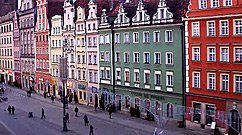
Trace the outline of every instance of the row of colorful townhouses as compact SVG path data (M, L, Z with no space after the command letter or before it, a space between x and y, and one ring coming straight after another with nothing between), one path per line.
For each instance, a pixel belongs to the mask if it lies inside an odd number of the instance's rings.
M131 108L138 109L143 117L148 117L148 112L152 113L155 117L159 116L173 118L179 121L185 120L204 125L209 125L214 121L221 127L233 129L237 132L241 132L242 98L242 1L232 0L115 0L22 0L21 8L0 17L0 67L1 81L28 90L34 91L41 94L45 93L58 97L62 96L63 82L58 78L60 57L68 57L68 78L66 86L66 94L77 99L80 104L104 106L108 104L115 104L118 111L129 112Z

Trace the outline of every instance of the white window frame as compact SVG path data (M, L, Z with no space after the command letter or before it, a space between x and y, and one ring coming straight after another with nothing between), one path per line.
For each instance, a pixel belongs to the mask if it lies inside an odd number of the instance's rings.
M130 82L130 70L131 69L125 68L124 75L125 82ZM126 72L128 72L129 74L128 79L129 77L129 80L127 80Z
M110 44L110 37L108 33L106 36L105 34L105 44Z
M173 87L174 85L174 77L173 72L167 71L166 74L166 86L169 87ZM172 79L170 83L168 77L171 76L172 76Z
M115 54L115 62L121 62L121 55L120 51L116 51ZM119 61L117 61L117 53L119 53Z
M154 43L157 43L161 42L161 32L159 31L154 31ZM159 33L159 35L157 39L159 40L157 42L156 40L156 33Z
M223 36L228 36L229 34L229 21L227 20L220 20L220 35ZM227 33L225 34L223 34L223 28L227 29ZM223 21L224 22L227 22L227 26L222 26Z
M200 35L200 23L198 22L192 22L192 36L195 37L199 37ZM198 28L197 26L195 30L195 24L199 25L198 26ZM195 32L196 32L196 33L195 34Z
M173 61L174 57L173 52L166 52L166 65L173 65ZM168 54L171 54L172 56L171 63L168 63Z
M210 90L216 91L216 73L212 73L210 72L208 73L207 74L207 89ZM210 89L210 83L215 83L213 85L214 89ZM214 78L210 78L209 74L210 75L214 75ZM214 79L214 81L210 82L210 79Z
M221 47L220 50L220 61L222 62L229 62L229 47ZM227 55L227 60L225 61L223 59L223 51L221 50L226 49L228 50Z
M146 85L150 85L151 83L151 75L150 70L144 70L144 84ZM149 79L148 81L150 82L146 82L146 78L147 80L146 75L147 73L149 76L148 80Z
M195 88L200 88L201 86L201 73L199 72L192 72L192 87ZM199 79L197 86L198 84L198 87L195 87L195 81L194 77L196 77L194 75L195 73L199 75L198 77Z
M133 63L136 63L136 64L139 63L140 63L140 56L139 52L133 52ZM138 54L137 63L136 61L135 53L136 54Z
M106 79L110 79L110 69L106 69ZM109 74L108 75L108 73L109 73Z
M195 61L200 61L200 47L192 47L192 60ZM198 55L198 59L199 60L195 59L195 54L198 54L196 53L195 53L194 49L199 49Z
M107 51L106 50L105 54L104 58L105 56L105 61L109 62L110 60L110 53L111 52Z
M208 47L207 50L208 54L207 52L207 61L210 62L216 62L216 47ZM209 49L210 49L213 48L215 50L214 55L214 61L211 61L210 58L210 53Z
M170 43L174 42L173 41L173 35L174 37L173 32L173 30L165 30L165 42ZM173 33L171 35L171 40L168 40L168 34L167 36L168 32L169 32Z
M234 0L223 0L223 6L231 6L233 5L232 1ZM231 3L227 5L226 4L226 2Z
M211 36L216 36L216 26L215 21L207 21L207 36ZM210 29L214 29L214 34L215 35L211 34L213 35L210 35L209 31ZM214 27L209 27L209 23L214 23Z
M115 33L115 42L116 44L120 44L120 33ZM119 35L118 39L117 36L117 35Z
M221 74L220 75L220 91L230 92L229 91L229 74L225 74L223 73ZM223 82L226 81L227 81L227 87L228 89L227 90L223 90ZM224 75L228 76L228 80L223 80L222 76L224 76Z
M161 63L161 52L154 52L154 64L160 65ZM159 59L159 63L156 63L156 58L157 60L156 54L159 54L159 58L157 59Z
M121 72L121 68L116 68L116 79L117 81L121 81ZM120 73L118 77L117 74L118 76L117 72L119 72Z
M235 74L233 80L234 78L234 93L238 93L240 92L236 92L236 77L242 77L242 75L240 74ZM242 93L241 91L240 93Z
M140 81L140 73L139 69L134 69L134 83L139 83ZM138 73L138 77L137 74L136 73Z
M150 52L144 52L143 55L143 63L146 64L150 64L150 57ZM145 55L146 53L149 54L149 58L148 59L149 61L147 62L146 63L146 59Z
M219 7L219 0L212 0L210 1L211 5L211 8L215 8ZM216 1L216 5L214 5L215 3Z
M155 71L154 76L155 80L154 81L155 86L162 86L160 85L162 85L162 80L161 71ZM157 76L155 75L160 75L160 79L159 77L160 80L160 84L158 85L157 82Z
M129 63L130 61L130 57L129 52L125 51L127 52L124 52L124 63ZM129 57L127 58L126 59L126 54L129 54L127 56Z
M123 39L124 44L127 44L130 43L130 40L129 40L129 32L125 32L125 33L123 33L123 36L124 38ZM126 36L125 36L126 34L128 35L128 38L126 39ZM127 40L127 41L126 40Z
M104 35L100 35L100 44L104 44L105 43L104 40Z
M133 32L133 43L139 43L139 32ZM135 35L136 33L138 37L137 36L137 41L135 41Z
M150 32L148 31L144 31L143 34L143 43L150 43ZM144 36L148 33L148 37ZM147 38L147 42L146 40Z
M199 0L199 9L206 9L207 8L207 4L207 0L203 0ZM202 4L206 6L204 7L201 6L202 2L202 1L205 2L206 2L205 4Z
M242 35L242 31L241 30L239 34L236 33L236 21L242 21L242 19L234 19L233 22L234 26L233 24L234 34L235 35ZM242 23L241 25L238 26L241 27L242 27Z
M237 60L236 60L236 49L242 49L242 47L234 47L234 62L237 62ZM239 62L241 62L240 60ZM242 57L242 56L241 56ZM242 58L241 59L242 59Z

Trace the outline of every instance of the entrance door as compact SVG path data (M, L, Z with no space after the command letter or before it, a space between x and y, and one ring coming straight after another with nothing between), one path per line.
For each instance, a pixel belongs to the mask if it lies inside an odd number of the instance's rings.
M233 110L230 112L231 118L229 130L230 131L229 135L237 135L241 132L241 128L240 123L241 125L241 119L239 114L237 110Z
M1 82L5 82L4 78L4 74L1 74Z
M193 113L193 122L200 123L201 121L201 104L199 103L193 103L193 110L194 108Z

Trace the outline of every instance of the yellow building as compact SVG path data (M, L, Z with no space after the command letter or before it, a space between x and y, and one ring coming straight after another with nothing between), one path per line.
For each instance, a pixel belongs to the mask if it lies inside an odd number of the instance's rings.
M77 86L78 92L78 100L80 104L87 104L87 95L86 91L87 87L87 80L86 73L87 75L86 68L86 46L85 41L86 43L85 34L85 8L83 8L79 6L78 8L77 6L77 13L76 30L76 40L77 44L76 51L77 61L76 59L77 68L77 72L78 88Z
M50 51L50 66L52 77L52 83L51 81L52 87L52 91L51 91L54 96L55 96L59 95L59 91L58 91L61 86L62 86L58 79L58 72L59 74L58 68L59 58L62 57L63 47L62 26L61 28L62 18L62 16L60 15L56 15L52 17L51 22L52 23L51 28L51 34L49 42L51 48Z

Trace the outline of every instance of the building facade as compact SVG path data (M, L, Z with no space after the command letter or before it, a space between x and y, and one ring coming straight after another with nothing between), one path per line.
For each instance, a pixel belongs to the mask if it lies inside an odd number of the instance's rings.
M10 12L0 18L0 39L1 43L0 52L1 52L0 56L1 70L0 69L1 77L1 82L3 82L6 84L13 85L13 82L15 82L14 65L14 47L13 32L14 26L13 22L15 14L14 10Z
M30 90L34 90L35 86L35 59L34 38L35 18L34 12L35 10L35 1L31 0L22 0L21 3L21 7L19 11L19 17L20 41L20 46L21 54L20 52L21 62L21 80L22 84L21 85L23 89Z
M20 41L19 37L20 39L19 24L19 17L17 12L19 11L15 11L14 15L13 24L13 29L14 29L13 33L14 49L14 66L15 70L14 68L15 80L14 85L18 87L21 87L21 72L20 65L21 67L20 62Z
M186 26L186 33L187 63L189 64L186 69L188 74L187 81L187 88L186 90L187 94L186 99L187 107L193 108L192 116L189 119L197 123L206 124L210 125L214 120L220 126L229 128L231 133L229 134L238 134L241 130L241 117L242 113L241 106L242 96L241 98L242 88L242 72L241 68L242 56L242 20L241 16L242 10L241 6L242 2L234 0L211 0L207 1L201 0L191 0L187 17L185 20Z

